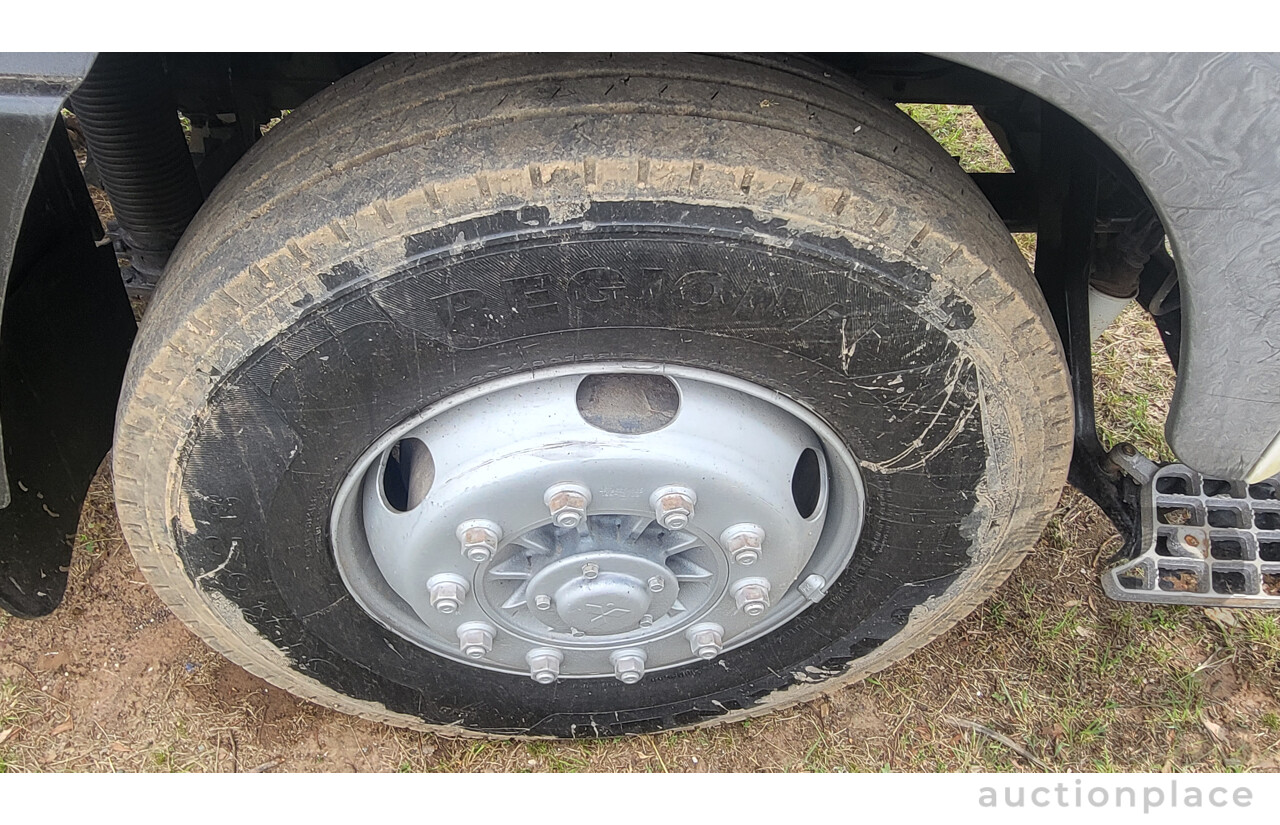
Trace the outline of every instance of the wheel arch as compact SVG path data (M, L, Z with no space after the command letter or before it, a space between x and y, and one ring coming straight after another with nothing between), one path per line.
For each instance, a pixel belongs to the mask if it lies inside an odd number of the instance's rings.
M1140 54L945 54L945 58L1022 88L1066 113L1108 147L1140 184L1164 226L1171 245L1184 307L1179 372L1165 434L1179 459L1198 470L1227 478L1265 479L1280 468L1280 366L1268 336L1280 321L1280 271L1273 252L1280 239L1280 212L1273 195L1280 168L1270 136L1280 130L1280 111L1274 91L1280 71L1280 57L1273 55Z

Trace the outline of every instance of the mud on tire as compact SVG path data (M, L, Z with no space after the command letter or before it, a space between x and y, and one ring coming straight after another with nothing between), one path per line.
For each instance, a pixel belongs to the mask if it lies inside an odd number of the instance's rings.
M188 231L140 330L120 407L114 463L118 504L128 543L160 596L214 648L267 681L324 705L393 724L505 735L614 735L714 722L770 710L879 670L945 631L994 590L1036 540L1064 482L1072 439L1064 360L1042 299L1010 235L965 174L903 114L859 88L805 64L704 57L391 58L345 79L286 118L229 174ZM824 599L775 632L705 662L652 674L636 686L603 680L563 681L551 688L437 657L378 624L351 599L334 564L327 524L336 486L358 456L383 433L441 399L495 377L590 360L652 361L716 371L774 389L821 416L858 457L866 492L865 520L852 562Z

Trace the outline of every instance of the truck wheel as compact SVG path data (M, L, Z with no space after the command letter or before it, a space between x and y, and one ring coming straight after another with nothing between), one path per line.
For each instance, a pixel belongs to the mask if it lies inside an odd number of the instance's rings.
M141 329L120 405L114 463L119 509L130 546L159 595L218 652L272 683L324 705L393 724L509 735L612 736L739 718L791 703L881 669L943 632L993 592L1036 539L1066 479L1072 416L1063 357L1041 296L1007 231L957 165L896 108L809 65L707 57L390 58L342 81L278 124L221 185L184 237Z

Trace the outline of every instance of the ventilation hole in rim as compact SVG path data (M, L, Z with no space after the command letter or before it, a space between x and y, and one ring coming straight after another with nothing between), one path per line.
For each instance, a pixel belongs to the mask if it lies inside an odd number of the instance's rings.
M680 397L674 383L666 376L639 374L596 374L587 376L579 383L576 396L577 408L584 421L592 426L610 433L637 435L656 431L668 425L677 415L680 405Z
M811 448L806 448L801 454L794 468L791 485L794 504L801 517L807 519L813 515L820 500L822 489L821 463L816 452Z
M435 476L434 461L430 451L422 441L416 438L405 438L393 445L389 452L382 478L383 494L388 505L397 512L409 512L422 503L432 487Z

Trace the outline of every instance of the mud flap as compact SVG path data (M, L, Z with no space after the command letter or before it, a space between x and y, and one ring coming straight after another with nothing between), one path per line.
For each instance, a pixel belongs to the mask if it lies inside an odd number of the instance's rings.
M11 494L10 504L0 511L0 608L24 619L48 614L62 601L81 506L91 479L111 445L115 408L136 326L111 247L94 245L100 227L61 119L55 125L26 210L5 298L0 335L0 428Z

